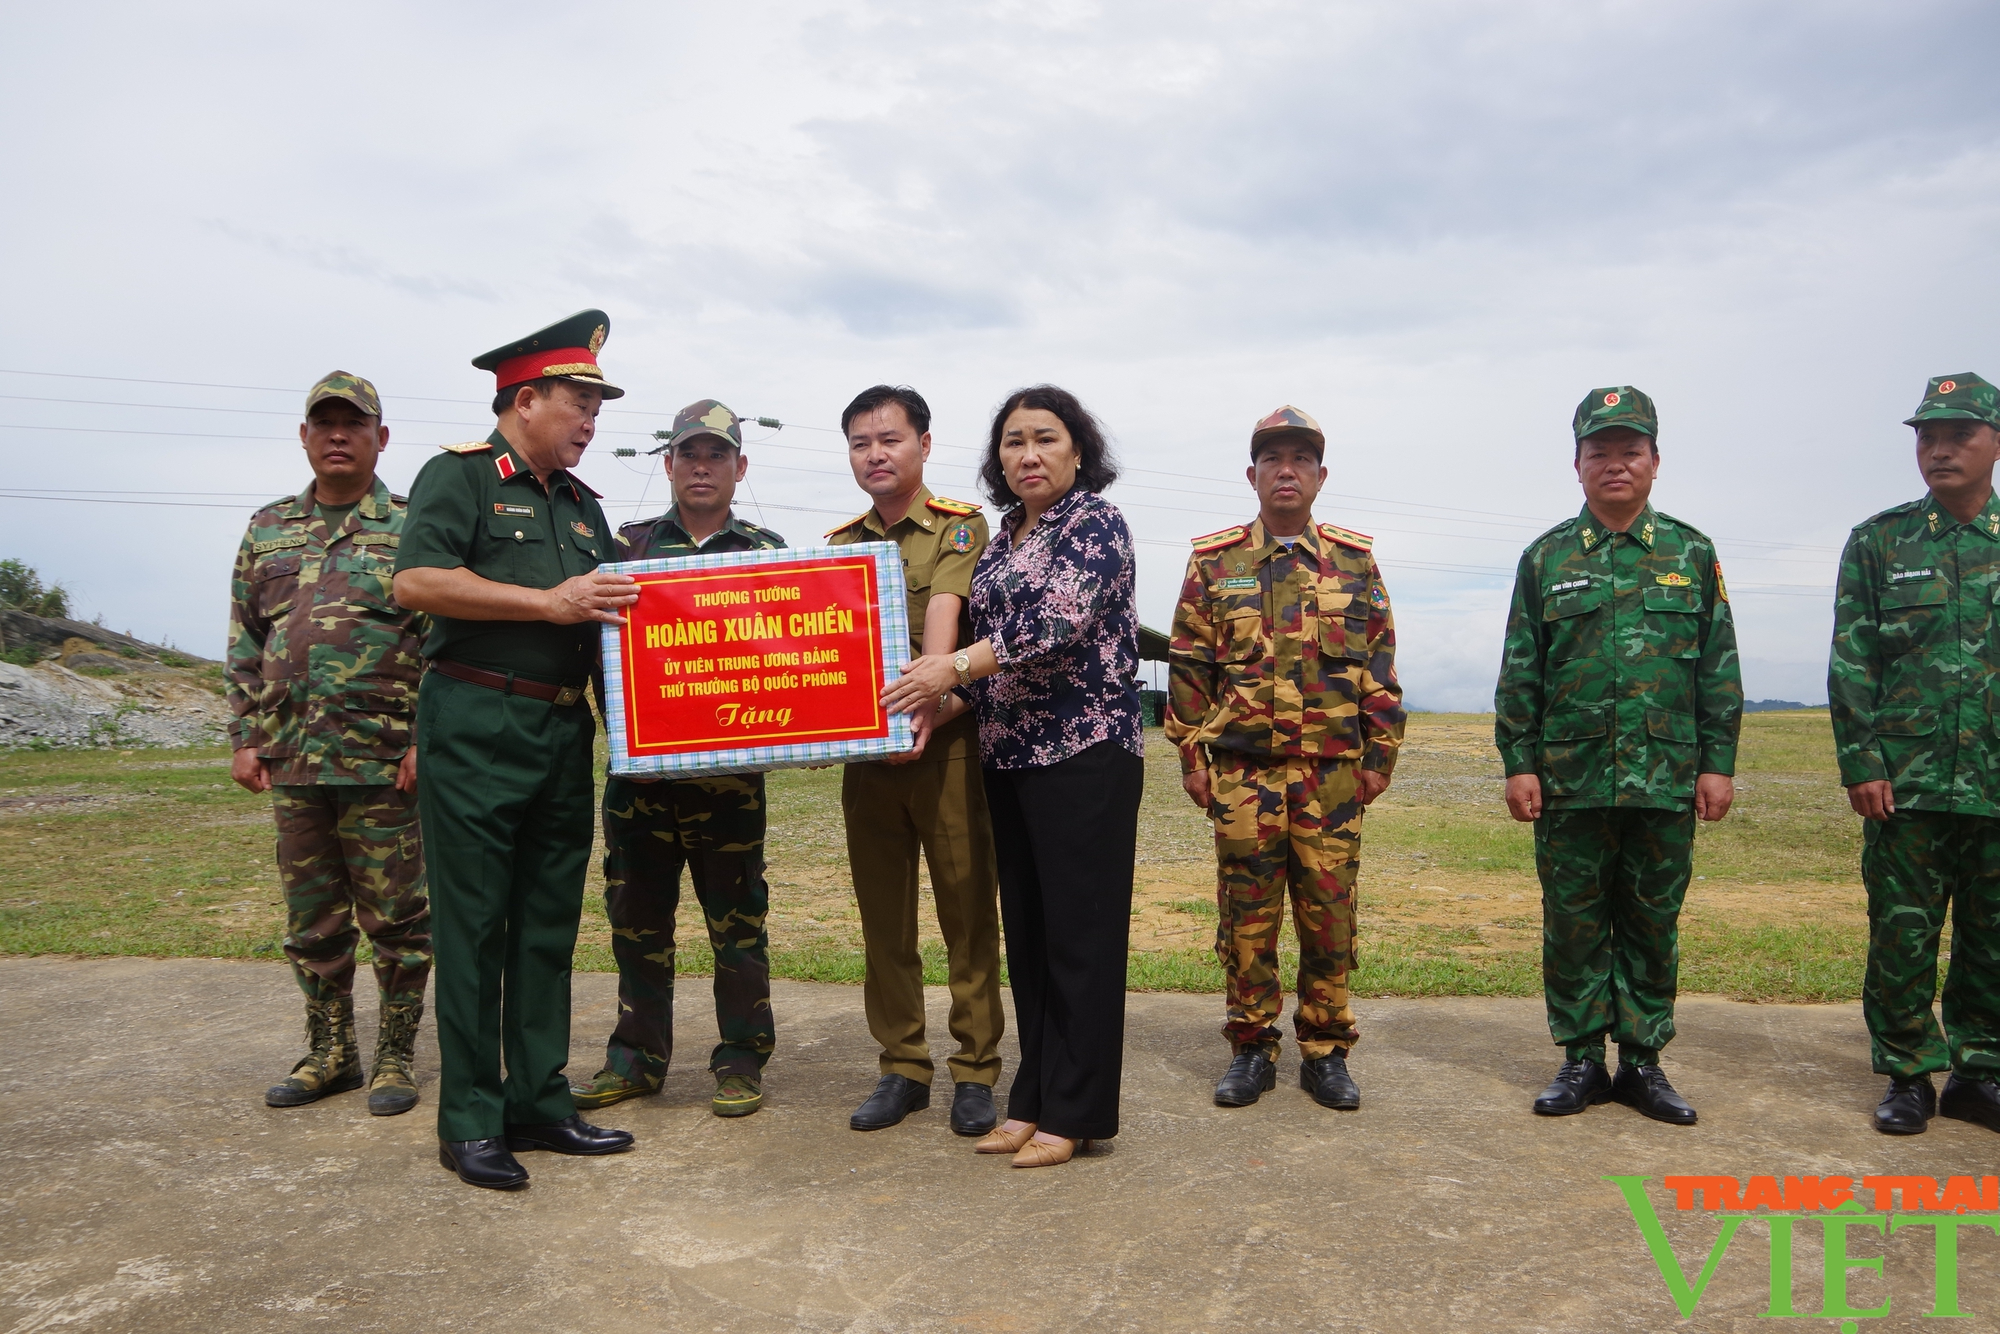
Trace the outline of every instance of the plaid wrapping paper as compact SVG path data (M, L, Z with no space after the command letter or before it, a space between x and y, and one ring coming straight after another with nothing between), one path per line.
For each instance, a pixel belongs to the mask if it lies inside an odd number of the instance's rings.
M610 772L615 774L684 777L755 772L847 762L909 751L915 738L907 715L890 715L888 736L870 739L745 745L663 755L630 756L627 745L627 698L623 642L626 626L605 625L601 631ZM685 557L605 563L601 571L637 576L664 571L690 571L765 566L816 560L851 562L858 557L873 559L875 575L877 649L886 680L894 680L909 660L910 630L900 552L894 543L874 542L845 545L720 552Z

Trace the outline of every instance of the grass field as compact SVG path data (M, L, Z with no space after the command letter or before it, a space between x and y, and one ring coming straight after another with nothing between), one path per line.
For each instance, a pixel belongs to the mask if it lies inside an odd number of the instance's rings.
M268 801L232 786L221 750L0 751L0 954L279 957L283 925ZM1489 716L1415 714L1394 785L1368 814L1361 879L1361 950L1353 982L1357 995L1539 995L1539 904L1530 831L1507 818ZM1866 940L1865 900L1858 879L1860 831L1833 772L1828 719L1820 712L1753 714L1745 720L1736 808L1722 824L1701 830L1682 932L1682 989L1747 999L1821 1001L1858 997ZM859 982L862 971L859 926L847 877L837 769L772 774L769 850L773 971L796 979ZM1129 972L1134 989L1219 991L1221 974L1209 950L1216 919L1209 826L1181 793L1172 752L1151 731ZM577 960L579 970L611 969L609 938L593 869ZM683 939L681 970L705 974L712 960L700 939ZM932 920L924 932L928 973L941 983L944 960ZM693 908L682 912L684 937L701 922Z

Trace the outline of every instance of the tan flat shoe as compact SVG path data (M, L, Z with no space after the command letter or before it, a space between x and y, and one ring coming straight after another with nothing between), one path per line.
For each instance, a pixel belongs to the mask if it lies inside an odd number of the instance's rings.
M1017 1132L1008 1133L1003 1124L987 1134L976 1143L973 1152L983 1154L1016 1154L1030 1141L1036 1129L1032 1123Z
M1079 1148L1088 1150L1091 1140L1078 1141L1065 1139L1054 1145L1030 1139L1012 1159L1012 1166L1018 1168L1030 1168L1063 1164L1068 1162Z

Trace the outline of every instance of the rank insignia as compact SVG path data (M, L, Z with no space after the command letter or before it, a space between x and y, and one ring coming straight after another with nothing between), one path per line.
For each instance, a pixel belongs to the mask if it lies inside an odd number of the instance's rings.
M954 551L962 553L970 550L973 543L973 535L967 526L961 524L952 531L948 540L951 547Z
M1689 576L1676 572L1656 576L1656 583L1662 585L1673 587L1682 587L1691 585L1693 581Z
M579 521L572 521L570 527L575 534L588 538L595 538L594 530L587 525Z
M1722 568L1718 560L1714 566L1717 594L1721 601L1727 603L1729 598L1723 576Z
M1927 515L1928 526L1932 534L1936 534L1939 528L1939 522L1937 513L1933 511Z
M466 454L480 452L491 449L492 445L490 441L474 441L439 445L440 449L460 454Z
M519 471L517 466L509 453L499 453L494 460L501 480L508 480Z
M593 358L601 351L609 331L605 324L600 324L595 327L588 340L588 346Z
M493 506L494 514L534 517L535 511L531 505L518 505L496 502Z

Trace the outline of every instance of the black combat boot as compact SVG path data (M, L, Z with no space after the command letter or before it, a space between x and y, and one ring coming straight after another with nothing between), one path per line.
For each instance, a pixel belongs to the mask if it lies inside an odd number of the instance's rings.
M312 1103L323 1097L361 1087L363 1078L354 1026L353 1000L351 995L306 1003L309 1050L285 1080L267 1090L265 1101L270 1107L292 1107Z

